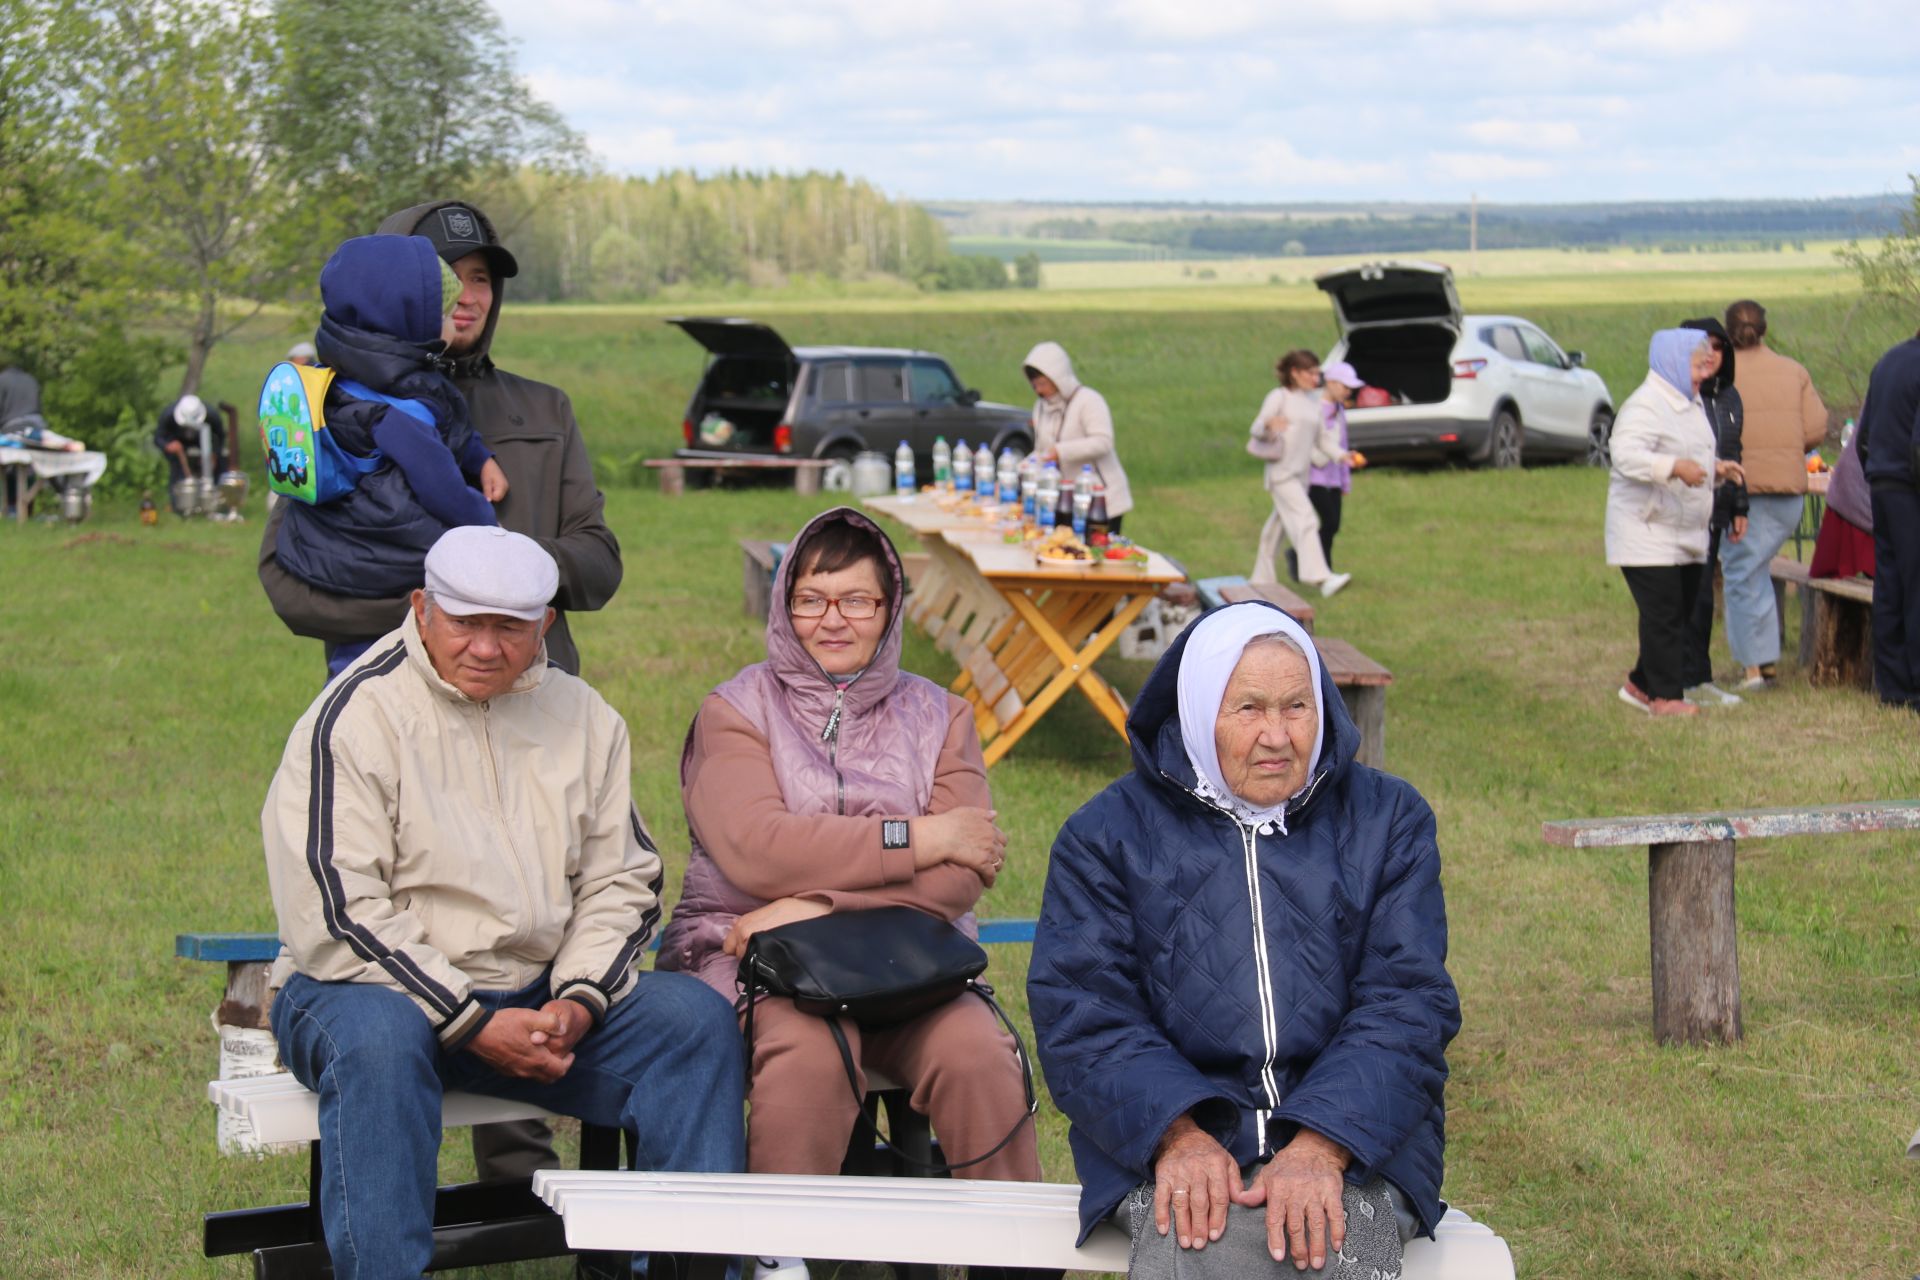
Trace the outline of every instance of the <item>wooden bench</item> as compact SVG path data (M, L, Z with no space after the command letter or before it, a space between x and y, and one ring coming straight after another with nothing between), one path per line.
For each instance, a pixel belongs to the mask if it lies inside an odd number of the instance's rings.
M1236 603L1249 600L1263 600L1275 605L1301 625L1310 635L1314 629L1314 609L1305 599L1283 584L1250 584L1242 580L1238 582L1222 582L1217 592L1224 603Z
M1806 565L1784 556L1776 556L1769 566L1784 640L1785 588L1793 585L1801 600L1801 622L1798 660L1813 685L1824 687L1872 688L1872 582L1864 579L1810 578Z
M317 1200L322 1177L317 1097L286 1072L208 1083L207 1098L222 1111L245 1120L263 1143L308 1143L310 1188L306 1202L209 1213L203 1219L203 1255L210 1257L252 1254L256 1280L290 1280L331 1274ZM563 1256L573 1253L560 1221L533 1192L527 1178L442 1186L435 1192L433 1270ZM547 1116L538 1106L452 1091L443 1097L442 1126L457 1127ZM581 1128L582 1169L611 1171L619 1168L620 1131L583 1124Z
M1542 827L1547 843L1572 849L1646 845L1649 851L1649 912L1654 1030L1659 1043L1730 1043L1742 1037L1734 890L1735 844L1738 839L1920 829L1920 800L1843 805L1547 822Z
M1361 733L1361 746L1355 757L1358 763L1381 769L1386 768L1386 688L1394 679L1388 670L1346 641L1324 636L1314 636L1314 643L1328 674L1341 694L1350 716Z
M713 472L716 476L731 473L749 474L783 470L792 472L795 492L802 494L820 493L823 471L836 463L833 459L825 459L751 456L734 458L682 458L644 459L642 466L659 471L659 488L662 495L672 496L684 493L688 469Z
M793 1256L851 1261L888 1261L930 1267L942 1264L1125 1273L1131 1244L1118 1228L1103 1224L1077 1248L1079 1186L1066 1184L879 1178L547 1171L535 1175L534 1192L563 1218L568 1242L581 1249L655 1249L683 1253L724 1249L728 1255ZM1492 1230L1450 1210L1429 1240L1420 1237L1407 1245L1403 1280L1509 1280L1515 1274L1509 1248Z

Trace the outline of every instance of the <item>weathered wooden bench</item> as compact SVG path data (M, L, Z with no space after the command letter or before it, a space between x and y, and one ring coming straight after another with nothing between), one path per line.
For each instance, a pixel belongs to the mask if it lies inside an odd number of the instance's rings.
M1798 660L1813 685L1824 687L1872 688L1872 582L1862 579L1811 578L1804 563L1777 555L1769 566L1784 640L1785 587L1794 586L1802 604Z
M1235 603L1248 600L1263 600L1275 605L1301 625L1310 635L1314 629L1314 610L1312 605L1290 588L1282 584L1250 584L1243 580L1239 582L1222 582L1217 592L1224 603Z
M1920 800L1808 807L1546 822L1542 829L1547 843L1572 849L1645 845L1649 850L1649 910L1654 1030L1659 1043L1730 1043L1742 1037L1734 884L1736 839L1920 829Z
M535 1175L534 1191L563 1218L568 1242L581 1249L656 1249L682 1253L723 1249L730 1255L792 1256L853 1261L886 1261L930 1268L942 1264L1125 1273L1131 1244L1117 1227L1102 1225L1077 1248L1079 1187L1068 1184L877 1178L548 1171ZM1456 1211L1448 1211L1433 1240L1417 1239L1407 1246L1402 1280L1509 1280L1514 1274L1511 1252L1500 1236Z
M745 474L787 471L792 473L796 493L817 494L821 489L822 473L837 461L830 459L749 456L734 458L680 458L644 459L642 465L659 472L659 488L662 495L673 496L685 492L687 470L709 471L717 476L732 473Z

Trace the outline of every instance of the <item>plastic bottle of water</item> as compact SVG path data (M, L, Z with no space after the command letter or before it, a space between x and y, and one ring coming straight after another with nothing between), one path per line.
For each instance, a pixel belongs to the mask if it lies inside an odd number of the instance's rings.
M965 440L961 438L954 449L951 458L953 488L956 493L970 494L973 488L973 454Z
M1028 455L1021 460L1017 468L1018 484L1023 522L1030 524L1034 523L1037 517L1036 500L1039 469L1032 456Z
M1036 523L1044 531L1051 531L1056 525L1056 512L1061 479L1057 466L1050 461L1042 467L1036 479L1035 506Z
M1095 481L1091 464L1083 464L1081 471L1074 481L1072 504L1072 525L1075 535L1084 540L1087 530L1087 522L1091 507L1093 488Z
M933 444L932 457L935 489L942 491L950 491L953 485L953 451L942 435Z
M1019 502L1019 489L1018 464L1011 447L1003 447L997 466L997 476L998 498L1000 502L1008 504Z
M917 482L914 454L908 442L902 438L897 447L894 458L896 493L902 499L911 500L916 492Z

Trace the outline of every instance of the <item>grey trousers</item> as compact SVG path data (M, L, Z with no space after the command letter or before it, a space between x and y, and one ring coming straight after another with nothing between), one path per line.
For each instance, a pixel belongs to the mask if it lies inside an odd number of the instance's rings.
M1396 1191L1381 1178L1360 1186L1346 1185L1343 1198L1347 1227L1343 1251L1330 1255L1322 1269L1297 1270L1291 1260L1277 1263L1268 1251L1264 1207L1229 1206L1226 1226L1220 1240L1209 1242L1204 1250L1182 1249L1173 1231L1162 1237L1154 1223L1154 1183L1143 1183L1130 1194L1113 1215L1114 1222L1131 1236L1132 1248L1128 1273L1130 1280L1236 1280L1240 1277L1304 1277L1334 1280L1399 1280L1404 1242L1417 1231L1417 1222ZM1250 1181L1260 1166L1251 1163L1242 1170L1243 1179Z

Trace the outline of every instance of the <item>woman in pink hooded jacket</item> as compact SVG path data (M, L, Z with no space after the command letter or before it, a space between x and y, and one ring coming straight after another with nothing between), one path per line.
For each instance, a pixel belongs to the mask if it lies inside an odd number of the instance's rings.
M1007 839L996 823L970 704L900 667L904 575L891 541L865 516L844 507L815 517L793 541L776 574L766 633L767 660L747 667L706 697L683 750L681 778L693 846L681 898L663 938L658 967L694 973L730 999L740 999L737 961L754 931L827 914L890 905L909 905L973 932L972 908L1003 866ZM1012 1041L984 1001L963 996L902 1026L875 1032L841 1021L858 1061L910 1089L913 1108L929 1115L950 1164L980 1157L1003 1138L1027 1108L1021 1070ZM755 1009L748 1167L758 1173L829 1174L839 1170L857 1113L839 1051L824 1019L797 1011L789 999L763 996ZM1028 1123L993 1156L967 1169L965 1177L1032 1181L1040 1177L1034 1129Z

